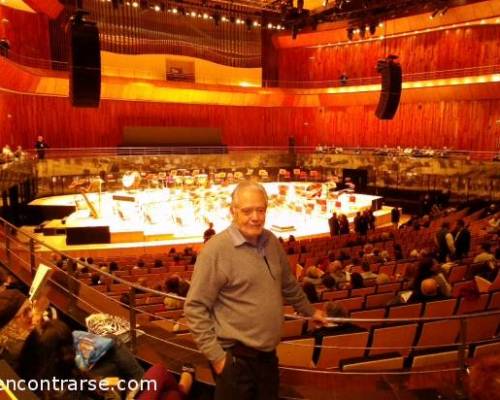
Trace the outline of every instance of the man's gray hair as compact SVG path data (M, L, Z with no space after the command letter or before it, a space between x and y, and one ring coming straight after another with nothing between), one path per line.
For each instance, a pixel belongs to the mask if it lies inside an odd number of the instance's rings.
M249 190L253 190L258 191L262 193L265 199L267 206L268 200L268 196L266 191L264 187L259 183L251 181L246 180L241 182L237 184L231 195L231 207L234 207L237 203L239 196L242 191Z

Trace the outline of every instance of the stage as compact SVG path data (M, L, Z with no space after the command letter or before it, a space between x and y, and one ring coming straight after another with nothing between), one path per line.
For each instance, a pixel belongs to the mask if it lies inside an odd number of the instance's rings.
M158 246L203 243L202 235L209 221L214 224L214 229L218 232L226 228L232 222L229 210L231 192L234 188L234 185L213 185L209 187L184 187L77 194L39 198L29 204L35 206L74 206L75 211L63 218L51 220L44 223L39 238L60 250L72 250L84 244L87 249L91 246L119 248L119 247ZM382 197L342 191L336 192L325 183L297 182L271 182L263 184L269 196L269 204L265 227L285 239L292 234L297 238L321 235L329 232L328 219L333 213L346 214L351 222L356 212L375 207L376 226L390 223L391 207L381 207Z

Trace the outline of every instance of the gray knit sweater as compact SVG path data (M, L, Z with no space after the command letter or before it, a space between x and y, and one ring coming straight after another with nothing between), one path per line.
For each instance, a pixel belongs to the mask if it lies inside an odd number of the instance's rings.
M293 305L296 310L306 316L313 316L314 310L290 270L287 257L276 237L269 231L265 230L259 239L257 247L247 243L235 225L228 228L208 241L197 259L191 285L184 308L187 321L199 348L211 362L225 357L225 349L238 341L250 347L264 351L274 350L280 340L283 317L283 302Z

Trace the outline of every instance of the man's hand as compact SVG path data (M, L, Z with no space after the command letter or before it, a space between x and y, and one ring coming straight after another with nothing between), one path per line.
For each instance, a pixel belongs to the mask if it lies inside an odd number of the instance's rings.
M327 320L325 314L323 310L316 309L312 317L312 319L317 329L318 328L326 325L328 321Z
M211 363L217 375L220 375L224 369L226 360L226 354L225 356Z

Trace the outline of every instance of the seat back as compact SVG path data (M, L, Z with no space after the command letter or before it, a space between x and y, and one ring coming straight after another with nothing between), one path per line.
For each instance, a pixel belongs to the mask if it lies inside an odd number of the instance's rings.
M336 300L336 302L347 310L348 312L356 310L361 310L363 307L364 302L364 298L362 297L351 297L353 298L349 298L338 300Z
M298 367L309 368L312 366L312 353L314 345L314 338L308 338L306 339L302 339L287 341L282 341L277 347L277 354L281 365Z
M458 362L458 350L453 350L451 351L436 353L421 355L414 356L412 362L411 369L425 368L433 365L440 364L445 364L454 363Z
M453 315L457 303L457 299L453 298L445 300L438 301L434 301L426 302L424 308L423 317L444 317Z
M376 308L378 309L365 310L352 312L350 315L351 318L358 318L363 319L361 318L371 319L369 318L378 319L383 319L385 316L385 312L386 312L385 308ZM368 329L367 330L374 326L381 325L381 322L353 322L353 324L363 328Z
M396 352L406 357L410 353L412 344L413 344L417 328L417 324L409 324L407 325L396 326L390 327L378 328L373 331L373 338L371 347L369 353L370 356L379 354L392 353Z
M417 343L417 350L430 350L430 348L426 348L426 346L434 346L443 345L441 346L456 344L459 333L460 325L460 321L455 319L456 320L448 320L432 321L423 323L421 333Z
M339 364L341 360L351 358L362 357L365 352L367 346L369 334L368 332L360 332L341 335L330 336L326 336L323 338L322 347L318 363L318 368L323 368L334 369L339 368Z
M491 296L488 307L488 310L495 310L500 309L500 291L496 291L491 294Z
M360 362L350 363L341 364L341 369L346 372L367 371L391 371L402 370L404 365L404 357L400 356L401 357L391 357L373 360L369 360Z
M351 289L350 296L351 297L355 297L364 296L372 294L376 293L375 292L376 287L374 286L369 286L371 287L366 287L354 289Z
M379 274L384 273L388 276L390 277L394 275L395 268L395 264L390 264L388 265L381 265L378 270L378 272Z
M297 320L285 320L282 325L282 329L281 336L283 338L288 338L301 336L304 325L304 320L300 319L295 319Z
M458 308L456 313L461 314L472 313L484 311L488 302L489 294L487 293L483 293L478 298L470 299L463 297L459 299L459 303Z
M389 308L388 319L395 318L416 318L420 317L421 312L422 308L422 303L417 303L413 304L403 305L397 306L393 306Z
M348 297L348 290L336 290L332 291L328 290L329 291L324 291L321 295L321 300L324 301L331 301L340 299L344 299Z
M500 321L500 314L495 314L491 315L488 315L476 317L471 317L466 319L467 328L466 331L466 339L467 343L475 342L475 341L491 339L495 338L499 327Z
M381 307L385 306L388 302L394 298L395 294L395 292L389 292L387 293L382 293L370 295L366 296L366 303L365 308L368 309Z
M451 284L461 281L464 279L467 270L467 266L463 265L459 265L454 267L453 267L450 272L448 278L448 282Z
M475 347L473 356L476 358L488 355L495 354L499 354L500 352L500 341L496 341L496 342L489 343L481 345L479 345Z

